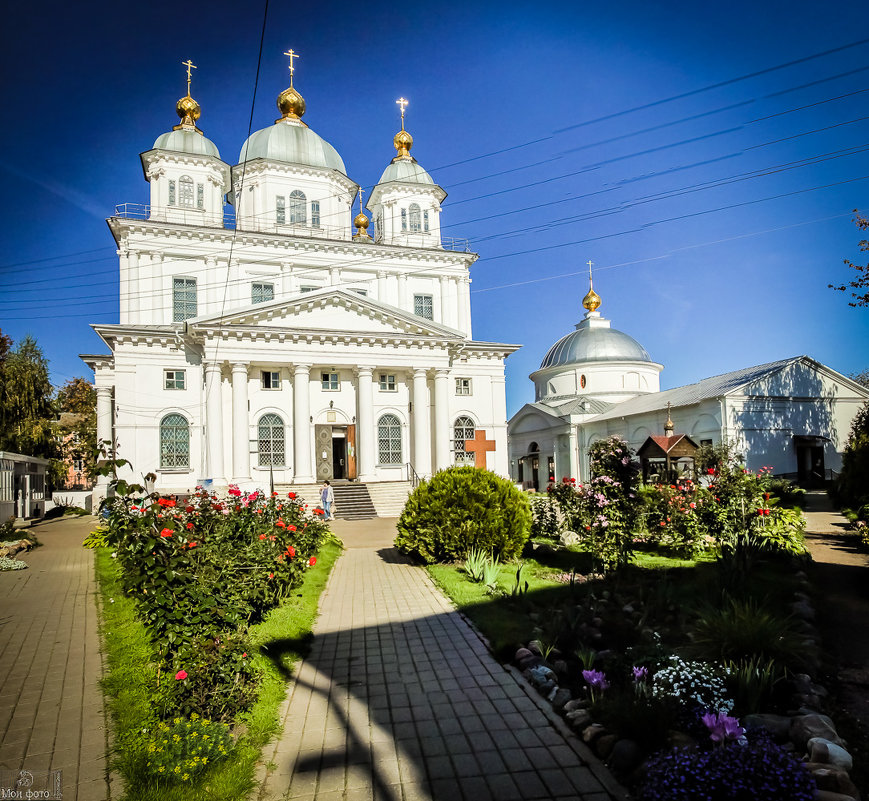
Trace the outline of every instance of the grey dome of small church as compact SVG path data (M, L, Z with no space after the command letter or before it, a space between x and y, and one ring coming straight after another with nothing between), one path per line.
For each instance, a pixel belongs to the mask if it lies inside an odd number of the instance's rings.
M387 166L378 182L380 184L395 182L430 185L434 185L434 180L416 160L411 157L411 160L398 160L394 161Z
M652 362L650 355L642 345L630 336L610 326L609 321L602 318L597 310L601 304L601 299L590 284L590 290L583 299L582 304L588 312L583 320L576 325L576 330L558 340L548 351L541 362L540 369L592 362Z
M346 176L346 169L343 161L335 148L306 125L301 119L307 107L304 100L292 85L278 96L277 103L282 115L273 125L255 132L246 140L240 151L239 163L259 158L326 169L335 169Z
M576 330L563 337L550 348L541 362L540 369L557 366L599 361L639 361L652 362L650 355L643 346L630 336L616 329L610 328L594 328L589 325L589 320L585 319L576 325Z

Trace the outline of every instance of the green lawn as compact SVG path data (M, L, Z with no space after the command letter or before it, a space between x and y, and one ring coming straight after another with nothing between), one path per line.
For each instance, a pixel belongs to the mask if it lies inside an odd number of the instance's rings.
M343 549L337 541L330 541L321 549L316 566L307 573L303 584L251 631L253 641L259 648L252 659L263 675L258 701L242 720L245 730L231 756L204 774L194 787L155 786L143 777L141 751L136 747L141 741L141 729L154 725L155 717L149 703L150 690L157 682L157 666L152 660L145 628L135 617L135 603L123 594L119 584L116 564L108 548L96 549L96 570L102 601L101 629L106 653L107 671L103 684L114 726L115 748L114 766L124 777L127 801L236 801L245 797L252 787L255 764L264 745L278 729L277 709L286 694L286 685L295 662L304 654L310 640L319 600L331 569Z

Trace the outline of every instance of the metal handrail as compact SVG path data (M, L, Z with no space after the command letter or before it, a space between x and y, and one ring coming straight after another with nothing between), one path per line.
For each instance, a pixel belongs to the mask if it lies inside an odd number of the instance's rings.
M421 479L415 470L410 462L406 462L404 465L407 471L407 479L405 480L411 481L413 490L421 483Z
M151 220L162 222L174 222L184 224L193 224L203 227L217 228L279 234L312 239L326 239L342 241L351 241L351 230L344 226L335 226L283 223L247 217L243 217L240 222L235 212L207 212L201 209L176 205L155 207L153 214L150 204L123 203L115 206L115 212L113 216L126 219ZM458 237L441 237L441 249L457 252L471 252L470 239Z

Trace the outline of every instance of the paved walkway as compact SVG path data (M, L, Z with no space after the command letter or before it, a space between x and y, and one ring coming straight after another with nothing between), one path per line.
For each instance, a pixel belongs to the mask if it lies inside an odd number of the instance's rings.
M108 797L106 761L106 724L99 682L102 670L98 632L92 552L81 548L81 543L94 526L94 517L60 519L44 523L32 529L44 546L22 556L29 569L0 574L0 724L0 789L11 771L28 770L34 773L61 769L63 801L102 801Z
M839 702L869 730L869 631L866 626L869 614L869 555L858 546L856 533L848 531L848 521L834 510L825 491L812 491L807 494L806 515L806 540L814 561L813 580L816 586L820 628L824 635L825 644L835 658Z
M395 520L339 521L333 527L348 548L337 562L324 593L311 654L300 666L280 713L284 732L264 750L255 797L261 801L280 799L316 799L320 801L472 801L564 798L603 801L622 797L622 792L594 756L545 707L538 695L493 658L483 642L432 583L424 570L408 563L391 547Z

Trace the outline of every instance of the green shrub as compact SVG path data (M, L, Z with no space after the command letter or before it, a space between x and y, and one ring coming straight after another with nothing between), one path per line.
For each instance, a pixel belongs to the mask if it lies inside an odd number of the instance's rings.
M546 495L536 494L529 496L532 515L531 534L532 538L546 538L555 539L558 535L560 527L555 499L548 493Z
M734 699L734 712L739 717L750 714L770 711L776 686L784 677L786 673L771 659L766 660L760 657L751 657L725 663L727 674L726 683Z
M684 650L693 657L710 661L733 661L757 659L774 660L783 665L798 666L802 661L805 649L791 619L778 616L766 610L753 600L741 601L725 596L724 602L720 608L709 608L700 613L689 633L692 644Z
M756 533L761 538L764 548L788 553L799 556L808 553L804 540L805 521L800 510L775 506L764 510L765 514L761 516Z
M512 560L520 555L530 532L531 514L528 500L511 482L488 471L462 465L441 471L428 481L423 481L411 494L399 520L395 545L401 552L417 556L427 563L463 560L471 549L481 549L501 560Z

